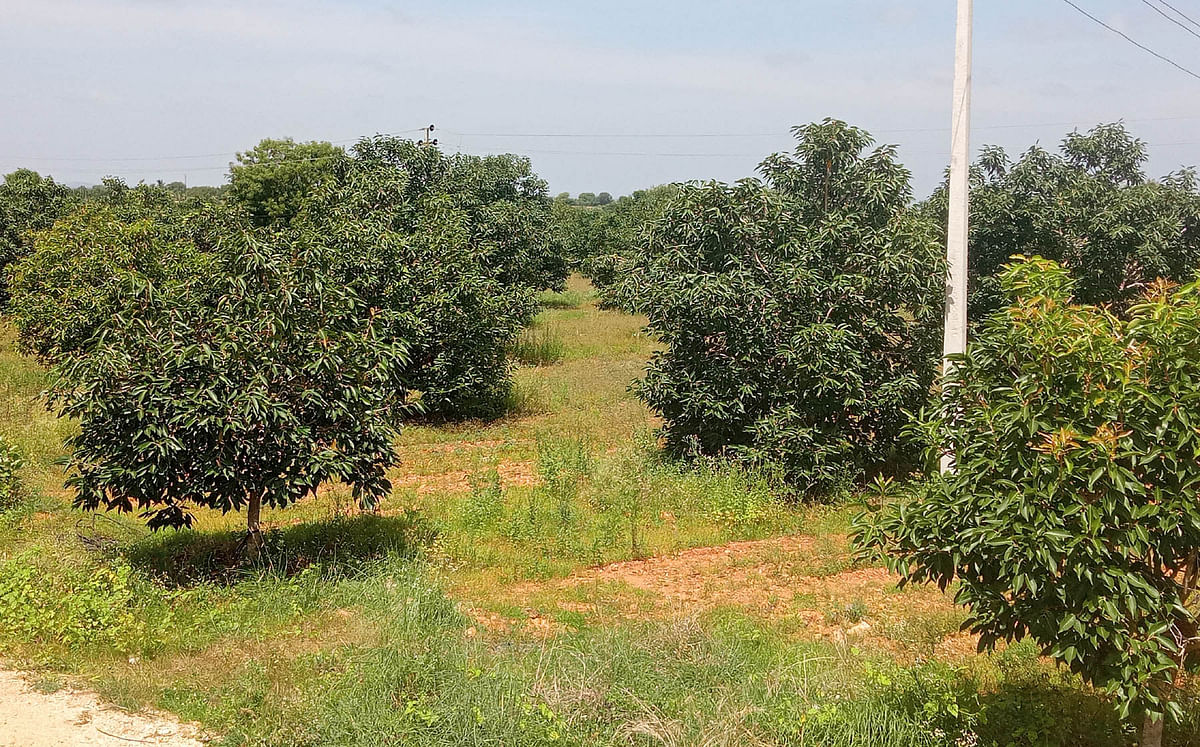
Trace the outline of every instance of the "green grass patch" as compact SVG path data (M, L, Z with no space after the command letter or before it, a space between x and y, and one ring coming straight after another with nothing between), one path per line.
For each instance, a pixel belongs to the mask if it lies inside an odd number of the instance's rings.
M551 365L561 362L565 355L565 345L552 327L536 322L524 330L514 345L513 350L513 356L520 364L531 366L542 366Z

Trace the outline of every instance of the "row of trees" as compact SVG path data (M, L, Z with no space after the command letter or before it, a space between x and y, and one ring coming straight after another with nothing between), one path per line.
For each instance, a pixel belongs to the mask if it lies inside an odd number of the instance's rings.
M666 444L679 455L717 455L781 466L794 488L812 494L920 463L923 446L908 435L911 416L926 404L939 365L946 189L913 204L909 176L890 147L873 148L869 133L831 120L797 128L795 153L772 155L761 164L761 179L655 188L595 209L556 203L558 238L574 266L593 277L607 303L648 317L649 328L664 342L637 391L663 418ZM973 169L970 314L977 322L1005 304L999 273L1012 255L1040 256L1059 262L1073 276L1079 300L1122 311L1137 302L1158 277L1186 283L1200 266L1200 193L1190 170L1152 181L1143 174L1146 147L1118 124L1068 136L1056 154L1035 146L1014 162L1000 149L988 148Z
M1171 288L1196 273L1200 196L1188 171L1153 182L1142 174L1145 148L1117 125L1069 136L1057 154L1033 148L1015 162L990 149L974 170L973 291L976 342L939 382L944 194L913 205L908 172L864 131L829 120L796 129L796 151L764 160L761 179L664 187L599 207L552 203L523 158L453 156L393 137L363 140L348 153L331 145L265 141L234 165L227 201L187 201L167 189L109 184L103 195L78 207L56 185L22 176L15 192L45 200L45 211L2 211L13 257L10 310L24 347L52 367L52 403L82 423L71 443L71 476L81 506L144 510L154 526L186 525L193 505L246 510L254 539L261 505L285 505L332 478L349 482L365 505L386 493L394 431L418 411L456 417L495 413L508 381L506 347L536 309L534 290L560 283L570 262L600 277L609 302L643 314L663 344L636 390L663 417L665 442L671 451L777 465L799 491L812 494L941 456L950 444L959 467L859 522L858 541L913 581L958 582L983 646L1031 635L1051 653L1154 719L1169 710L1172 679L1194 664L1200 460L1189 412L1200 391L1200 304L1196 287ZM1005 264L1013 254L1049 258Z
M662 344L636 390L662 416L666 447L681 455L715 455L780 467L793 488L812 495L880 473L906 472L924 461L932 474L857 522L856 538L865 556L883 555L906 581L956 584L982 648L1031 635L1047 653L1114 694L1123 711L1146 714L1146 744L1156 743L1164 713L1178 714L1173 685L1198 662L1197 580L1200 576L1200 428L1191 416L1200 402L1200 285L1190 284L1200 266L1200 193L1190 170L1153 181L1144 176L1145 147L1116 124L1068 136L1056 154L1034 147L1013 162L999 149L988 149L973 170L971 250L973 341L945 378L939 378L946 191L913 205L908 174L888 147L873 148L868 133L835 120L796 128L797 147L762 162L760 179L680 186L617 253L609 299L643 315ZM949 452L956 471L940 477L935 466ZM602 232L592 231L591 246L603 246Z
M525 158L450 156L413 142L381 136L360 141L349 153L330 145L267 141L238 158L226 199L193 199L165 186L128 187L115 180L85 202L37 175L18 175L64 201L14 231L7 314L17 326L19 345L50 367L50 404L81 423L70 443L69 478L81 507L142 511L152 526L187 526L194 506L247 511L253 550L262 505L285 506L332 479L348 483L365 506L386 494L396 431L413 417L489 417L501 412L512 376L507 350L537 310L536 293L564 282L567 269L550 241L551 200Z

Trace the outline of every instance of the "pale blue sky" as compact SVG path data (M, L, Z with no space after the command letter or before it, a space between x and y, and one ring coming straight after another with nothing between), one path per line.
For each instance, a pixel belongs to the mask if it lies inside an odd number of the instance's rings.
M947 162L954 0L861 0L728 2L620 1L606 3L360 0L356 2L177 0L0 0L0 172L27 165L69 182L96 182L105 175L219 184L233 153L269 136L345 141L363 134L406 131L433 122L445 147L473 152L526 152L554 191L609 191L615 194L658 183L697 178L734 179L752 174L764 154L789 147L789 126L833 115L868 128L882 141L898 143L921 198L938 182ZM1123 118L1151 144L1153 174L1200 162L1200 83L1087 21L1060 0L976 0L974 147L991 142L1019 150L1036 141L1054 145L1070 128ZM1200 39L1172 25L1138 0L1074 0L1114 26L1200 72ZM1175 5L1200 21L1198 0L1172 0Z

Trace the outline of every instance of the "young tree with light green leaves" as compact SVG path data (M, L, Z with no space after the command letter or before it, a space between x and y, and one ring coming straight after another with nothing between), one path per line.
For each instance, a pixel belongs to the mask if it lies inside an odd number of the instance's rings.
M297 143L290 138L276 139L267 138L251 149L237 154L235 163L230 165L230 197L245 208L252 222L257 226L286 225L297 215L304 201L324 182L332 177L339 162L347 157L344 150L327 142L318 141Z
M942 453L954 453L956 469L944 475L935 474L906 499L891 502L857 519L856 540L869 557L880 551L905 583L956 584L955 600L968 608L967 626L980 636L981 650L1030 636L1050 656L1114 695L1123 715L1144 714L1143 745L1158 745L1163 715L1179 716L1173 683L1200 663L1196 589L1200 579L1200 345L1200 284L1176 288L1163 280L1148 286L1122 319L1103 307L1076 303L1071 275L1063 266L1036 257L1010 266L999 275L1008 304L983 321L966 354L955 359L942 383L943 393L918 422L934 465Z

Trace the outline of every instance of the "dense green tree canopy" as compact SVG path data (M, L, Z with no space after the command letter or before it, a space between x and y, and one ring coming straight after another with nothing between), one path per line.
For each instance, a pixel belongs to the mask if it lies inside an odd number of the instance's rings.
M242 217L218 204L178 194L160 184L129 187L120 179L106 179L102 190L47 229L35 234L31 253L12 267L12 300L9 312L18 329L18 340L24 352L37 355L42 362L50 365L64 358L87 353L89 342L128 301L127 284L150 282L159 287L186 280L204 269L218 241L240 225Z
M338 163L346 157L344 150L329 143L320 141L297 143L290 138L280 139L264 139L251 150L237 154L237 162L230 165L230 196L244 207L255 225L264 226L272 224L286 225L295 217L305 199L336 171Z
M1142 171L1147 158L1146 144L1130 135L1121 124L1110 124L1067 136L1056 154L1035 145L1014 162L1001 148L987 147L972 171L970 246L971 315L978 320L1004 303L997 274L1013 254L1044 256L1063 264L1075 280L1075 294L1082 303L1111 303L1118 312L1137 300L1151 282L1161 277L1184 283L1193 278L1200 263L1200 194L1194 173L1187 170L1150 181ZM944 223L947 197L943 186L929 201L929 210Z
M381 336L389 314L369 307L330 274L330 253L315 236L296 233L268 245L244 231L230 230L206 252L205 262L175 276L131 272L114 285L118 297L81 354L57 358L50 401L63 415L79 420L80 432L70 438L69 484L77 490L76 505L88 509L141 510L152 527L190 525L192 508L203 506L225 511L246 509L253 544L262 505L285 507L331 479L349 483L362 503L369 506L391 490L384 471L394 462L393 441L407 393L395 385L407 361L403 342ZM180 249L178 236L143 219L129 226L102 211L88 214L80 228L91 241L105 239L128 254L131 265L144 268L160 266L164 257L201 251Z
M618 294L649 318L649 328L662 343L637 391L663 418L667 444L675 453L724 454L780 465L799 488L812 491L855 478L887 461L900 445L907 411L924 403L936 364L943 289L935 227L909 208L909 177L888 146L868 151L872 141L866 132L831 120L796 129L796 153L769 157L762 165L766 183L748 179L733 185L713 183L680 187L663 214L642 236L620 281Z
M1194 416L1200 406L1200 286L1151 285L1122 319L1102 307L1074 303L1074 283L1061 265L1039 259L1018 264L1000 275L1009 304L989 317L944 382L945 395L920 422L935 459L944 451L955 454L956 470L933 478L908 499L893 502L859 520L858 541L869 549L887 552L890 566L911 582L934 582L944 589L957 580L956 601L969 607L968 623L985 647L1030 636L1051 656L1116 694L1124 711L1168 711L1175 671L1196 665L1198 551L1200 547L1200 436Z
M205 249L188 228L149 218L124 219L111 206L87 205L63 219L37 238L32 254L14 266L10 315L17 325L21 349L38 357L44 364L54 364L65 359L87 354L96 336L132 301L127 291L131 285L151 283L158 290L176 282L187 282L210 261Z
M36 172L28 169L20 169L6 175L0 187L0 309L7 304L9 294L7 276L10 265L29 252L35 232L48 228L57 219L71 210L76 202L70 189L48 177L43 177Z
M566 270L549 237L551 206L544 183L531 172L528 160L507 156L447 156L434 148L398 138L379 137L358 142L351 158L341 163L334 179L311 197L297 223L325 237L338 252L340 273L348 287L373 306L395 312L388 332L409 344L411 376L405 381L421 394L427 414L450 417L489 417L501 413L511 383L508 349L537 310L536 290L563 282Z

